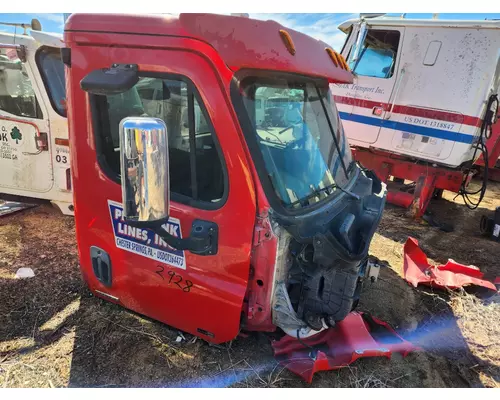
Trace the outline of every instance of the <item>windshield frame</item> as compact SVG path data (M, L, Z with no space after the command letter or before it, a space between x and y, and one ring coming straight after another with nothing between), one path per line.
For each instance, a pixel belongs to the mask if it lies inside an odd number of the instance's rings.
M54 111L63 118L67 118L67 109L64 109L64 112L61 112L60 107L58 107L56 103L50 86L49 86L47 74L44 73L42 66L42 62L41 58L44 53L48 53L59 54L59 57L61 57L61 63L63 64L64 76L64 83L66 78L66 73L64 64L62 60L62 56L60 53L60 49L55 47L49 46L42 46L37 49L35 56L35 60L37 68L42 80L47 96ZM67 98L66 85L64 85L65 101Z
M332 133L333 141L341 163L346 168L342 168L347 174L347 181L340 190L336 189L327 196L312 204L303 205L298 208L289 208L276 192L275 187L269 175L257 137L256 132L244 102L241 85L245 79L252 78L272 81L274 79L286 79L311 84L317 88L328 87L328 94L330 102L334 102L333 97L328 83L325 79L285 72L247 69L237 71L233 78L230 87L231 100L244 136L249 149L262 186L272 209L279 214L286 216L291 216L309 213L322 207L345 194L342 189L348 189L352 187L357 175L355 171L357 165L353 157L349 165L345 165L337 138L333 128L335 124L331 121L330 116L326 109L330 103L321 102L324 109L328 124ZM338 118L338 123L342 124L335 102L332 112L334 117ZM343 127L339 126L342 135L347 142Z

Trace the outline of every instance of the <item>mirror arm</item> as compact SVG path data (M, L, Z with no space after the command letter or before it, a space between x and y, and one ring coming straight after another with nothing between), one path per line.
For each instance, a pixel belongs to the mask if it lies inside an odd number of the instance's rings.
M125 219L129 225L145 229L150 229L170 246L177 250L189 251L194 254L205 256L218 254L218 225L212 222L199 220L194 220L192 226L189 238L180 238L172 235L166 231L163 227L167 222L168 218L160 221L148 222L140 222L130 219Z

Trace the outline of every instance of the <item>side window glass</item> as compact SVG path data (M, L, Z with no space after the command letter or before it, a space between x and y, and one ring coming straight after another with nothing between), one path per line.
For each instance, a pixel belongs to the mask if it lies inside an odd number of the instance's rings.
M357 75L387 79L393 76L396 62L398 49L400 38L400 31L378 30L368 30L365 40L361 49L359 58L353 70Z
M64 66L59 49L47 47L42 47L37 54L37 60L40 71L49 96L52 106L57 113L63 116L66 116L66 98L65 75Z
M0 48L0 110L1 110L16 116L31 118L42 119L43 116L32 86L24 65L18 57L15 50Z
M203 202L218 202L224 195L224 177L222 165L214 140L211 126L206 119L201 106L190 87L185 81L144 77L130 90L122 94L110 96L97 96L98 112L101 140L104 145L103 151L107 164L118 175L120 171L119 157L120 148L118 131L120 121L127 116L147 116L161 119L166 123L169 142L170 184L171 192ZM112 148L106 149L106 143L112 144Z

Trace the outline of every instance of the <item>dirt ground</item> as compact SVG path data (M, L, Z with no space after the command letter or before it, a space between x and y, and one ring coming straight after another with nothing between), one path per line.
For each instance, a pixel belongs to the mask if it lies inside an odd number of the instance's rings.
M237 339L223 346L212 346L186 333L183 342L177 343L178 331L163 324L146 319L90 295L80 279L73 218L63 216L51 206L41 206L0 219L0 387L249 387L304 387L308 385L273 361L269 335L255 335ZM492 215L492 210L500 204L500 184L492 184L479 210L470 211L450 192L432 203L430 209L439 221L454 225L454 231L447 233L423 223L414 222L404 216L404 210L388 205L378 231L371 246L371 254L388 263L377 282L365 286L359 309L388 322L405 338L424 349L405 358L379 359L362 359L342 370L316 373L312 387L500 387L500 296L486 298L482 293L448 292L410 287L402 278L402 247L409 235L416 238L432 262L445 263L449 257L461 263L477 265L490 278L500 275L500 244L479 236L479 221L482 214ZM31 267L35 273L35 278L21 280L14 278L19 267Z

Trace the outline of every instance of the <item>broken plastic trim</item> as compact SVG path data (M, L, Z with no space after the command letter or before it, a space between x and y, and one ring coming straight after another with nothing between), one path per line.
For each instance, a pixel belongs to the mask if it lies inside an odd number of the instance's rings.
M483 287L492 290L496 292L497 290L494 283L483 279L483 274L477 267L470 265L469 266L458 263L451 259L444 265L430 265L425 254L420 248L416 239L409 237L404 246L404 272L406 281L415 287L421 284L439 288L457 289L469 285L474 285Z
M299 340L289 336L285 336L280 340L272 344L276 358L282 366L303 378L307 383L311 383L315 372L321 371L334 370L348 366L358 359L366 357L382 357L391 358L392 353L399 353L404 357L419 348L402 338L386 323L377 319L366 313L351 312L343 321L339 322L336 326L311 337Z

